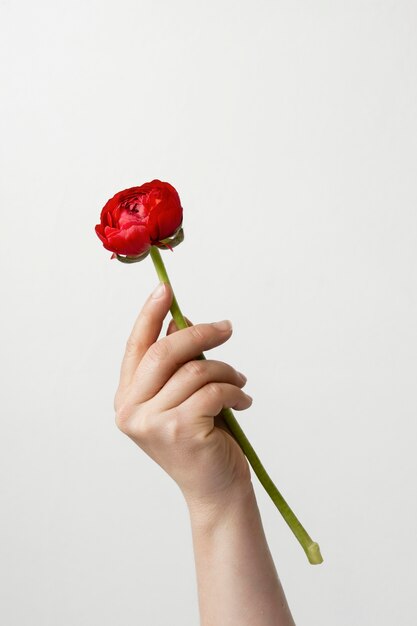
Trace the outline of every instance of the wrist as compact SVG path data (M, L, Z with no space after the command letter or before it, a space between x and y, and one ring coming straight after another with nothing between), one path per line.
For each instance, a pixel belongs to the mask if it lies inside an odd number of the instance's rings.
M193 528L202 528L206 532L219 526L226 520L236 515L246 514L252 510L258 510L254 488L251 480L235 485L220 493L216 493L209 497L187 496L184 494L190 517L191 524Z

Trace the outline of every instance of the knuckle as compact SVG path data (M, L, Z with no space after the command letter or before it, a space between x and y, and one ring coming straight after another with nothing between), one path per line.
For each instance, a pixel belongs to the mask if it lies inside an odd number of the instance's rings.
M155 343L150 347L148 351L148 355L151 361L158 362L165 360L169 356L171 351L168 343L165 339L161 339Z
M208 396L217 400L218 399L222 396L222 389L219 383L215 382L211 382L206 385L205 384L205 389Z
M190 335L196 342L200 344L201 342L205 340L205 335L200 325L196 325L198 326L190 326L188 331Z
M184 440L185 435L186 431L186 427L184 421L178 407L171 409L165 421L163 431L164 429L164 438L166 442L172 444L176 444Z
M187 375L189 375L193 377L201 377L204 373L206 368L202 360L191 360L184 365L184 369L185 369Z
M150 422L143 416L136 420L131 433L134 437L137 442L143 443L150 438L151 433Z
M168 442L172 444L173 443L177 442L180 438L182 430L182 425L177 416L169 418L166 423L164 428L166 437Z
M136 353L137 349L138 349L137 340L132 337L134 336L129 336L126 342L125 347L125 354L130 355Z
M143 411L143 407L140 407L126 404L120 407L116 414L116 424L122 432L136 441L142 443L149 439L152 430L151 426L152 422Z
M125 403L119 405L115 411L115 422L117 426L122 432L126 433L129 429L129 424L133 411L133 407L129 404Z

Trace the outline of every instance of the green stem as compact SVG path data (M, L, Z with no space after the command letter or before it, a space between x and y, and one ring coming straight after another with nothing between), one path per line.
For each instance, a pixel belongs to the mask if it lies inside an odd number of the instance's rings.
M310 563L315 564L320 564L323 560L320 551L319 545L313 541L283 497L269 476L253 448L236 419L230 408L224 408L221 413L226 424L247 458L256 475L285 520L304 550ZM158 247L152 245L150 252L157 274L161 282L171 284ZM188 328L188 325L180 309L174 293L170 310L178 329ZM203 353L196 358L201 359L206 359Z

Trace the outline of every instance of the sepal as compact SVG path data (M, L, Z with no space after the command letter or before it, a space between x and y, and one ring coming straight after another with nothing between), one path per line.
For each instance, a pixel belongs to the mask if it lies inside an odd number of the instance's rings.
M116 258L120 261L124 263L128 263L129 264L141 261L146 258L149 254L150 250L150 247L147 251L140 255L135 257L125 256L120 255L116 253L110 258Z
M169 248L171 249L180 244L184 239L184 231L181 225L177 230L172 237L167 238L154 243L153 245L157 246L159 248L164 249Z

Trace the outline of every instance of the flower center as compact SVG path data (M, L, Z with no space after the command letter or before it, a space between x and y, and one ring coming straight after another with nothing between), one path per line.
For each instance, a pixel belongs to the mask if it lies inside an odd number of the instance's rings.
M133 198L127 199L120 205L121 213L119 219L119 225L121 226L126 223L134 221L140 223L146 223L148 217L147 212L142 202L140 197L138 198Z

